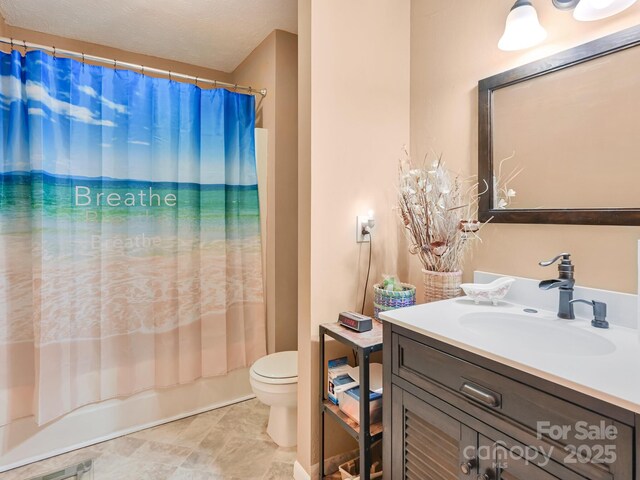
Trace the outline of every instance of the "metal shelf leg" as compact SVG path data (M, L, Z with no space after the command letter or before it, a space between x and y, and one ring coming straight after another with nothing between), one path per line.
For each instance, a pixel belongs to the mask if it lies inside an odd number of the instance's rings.
M321 327L320 331L319 346L319 393L320 419L320 428L321 434L320 443L319 476L319 480L324 480L324 441L325 435L324 416L325 418L323 405L324 399L324 374L325 352L325 336L324 331Z
M360 434L359 438L360 458L360 480L370 480L371 457L370 416L370 398L369 394L370 384L370 372L369 363L371 354L363 349L358 349L359 363L360 385Z

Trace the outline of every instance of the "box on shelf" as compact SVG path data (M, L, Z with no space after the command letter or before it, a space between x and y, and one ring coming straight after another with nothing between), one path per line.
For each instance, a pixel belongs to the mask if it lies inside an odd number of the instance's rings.
M338 399L335 393L335 385L343 385L353 381L349 375L350 367L346 356L334 359L328 361L328 371L327 394L329 400L338 406Z
M353 420L360 423L360 386L347 389L338 389L337 393L339 409ZM372 424L377 423L382 421L382 393L369 391L370 407L370 423Z
M378 441L371 446L371 462L372 460L370 475L371 480L382 478L382 442ZM359 457L344 463L339 466L339 470L342 480L359 480L360 468Z
M339 405L340 394L339 392L358 386L358 384L351 376L347 375L341 375L333 380L334 389L333 398L330 397L330 399L334 404Z

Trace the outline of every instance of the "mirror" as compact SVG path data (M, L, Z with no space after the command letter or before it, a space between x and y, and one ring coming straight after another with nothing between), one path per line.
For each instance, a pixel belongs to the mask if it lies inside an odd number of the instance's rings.
M634 71L640 63L640 27L635 27L547 58L483 80L479 84L479 175L481 186L486 181L487 191L480 198L480 221L521 223L560 223L640 225L640 124L640 78Z

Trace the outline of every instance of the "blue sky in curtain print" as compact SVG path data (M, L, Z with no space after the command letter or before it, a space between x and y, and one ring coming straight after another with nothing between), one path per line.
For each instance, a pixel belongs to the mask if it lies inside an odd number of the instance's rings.
M220 90L203 90L191 84L149 77L130 71L90 65L71 59L57 58L40 51L29 52L26 56L14 51L10 54L0 53L0 132L3 137L0 146L0 173L43 170L54 175L81 177L102 177L159 182L183 182L205 184L256 185L254 130L255 122L253 96Z

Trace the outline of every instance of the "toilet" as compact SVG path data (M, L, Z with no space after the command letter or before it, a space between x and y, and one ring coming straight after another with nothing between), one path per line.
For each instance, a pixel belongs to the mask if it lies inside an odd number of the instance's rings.
M250 381L252 389L258 399L270 407L270 413L267 432L275 443L282 447L294 447L297 443L297 351L286 351L268 355L256 361L250 370Z

